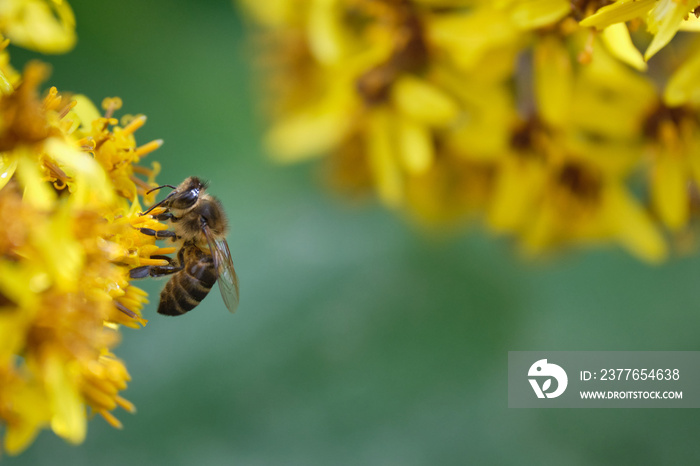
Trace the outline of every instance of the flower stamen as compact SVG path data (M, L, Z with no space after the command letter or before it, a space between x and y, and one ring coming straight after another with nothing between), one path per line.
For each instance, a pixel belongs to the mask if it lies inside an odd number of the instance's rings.
M105 98L102 103L102 107L105 111L104 118L111 119L115 111L121 109L123 103L121 98L117 97L110 98Z
M143 192L139 191L139 194L145 194L146 191L150 190L153 186L150 185L144 181L133 175L132 174L129 178L139 189L143 191Z
M134 155L139 158L149 154L162 146L164 140L160 139L157 139L138 147L134 152Z
M67 116L70 111L77 105L77 101L73 100L72 100L59 112L58 119L60 120Z
M52 86L49 90L46 97L44 99L44 110L55 110L60 104L62 97L59 95L56 87Z
M118 429L122 429L123 427L122 423L113 415L110 412L103 409L98 409L97 412L113 427Z
M135 405L120 396L117 395L115 398L116 403L123 409L133 414L137 412Z
M144 114L135 118L127 125L120 131L127 135L132 134L146 123L147 118Z

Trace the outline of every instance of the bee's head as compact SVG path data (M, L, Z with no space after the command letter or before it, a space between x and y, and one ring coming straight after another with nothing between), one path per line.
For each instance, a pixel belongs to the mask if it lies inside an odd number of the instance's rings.
M207 183L196 177L189 177L182 182L179 186L165 185L159 186L148 191L147 194L154 191L167 187L173 190L166 198L152 206L140 215L145 215L149 213L157 207L162 207L166 209L186 210L191 208L196 204L207 187Z
M200 196L207 188L207 183L202 181L196 177L189 177L181 183L172 194L168 203L169 208L180 209L187 209L193 206L198 200Z

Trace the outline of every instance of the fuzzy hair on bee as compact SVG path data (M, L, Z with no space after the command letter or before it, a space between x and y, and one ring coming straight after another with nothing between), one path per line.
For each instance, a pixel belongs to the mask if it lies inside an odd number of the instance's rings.
M226 237L228 230L228 222L221 202L206 192L208 184L196 177L188 177L179 186L165 185L153 189L161 189L167 187L173 190L166 198L150 207L142 215L148 214L157 208L162 208L152 217L160 221L167 221L173 228L163 231L141 228L142 233L153 236L157 239L170 239L180 245L176 260L163 256L170 263L166 266L145 266L132 269L131 277L136 278L172 276L161 293L158 313L173 316L185 314L196 307L207 295L214 284L218 281L220 291L227 309L231 312L235 312L239 301L238 279L236 275Z

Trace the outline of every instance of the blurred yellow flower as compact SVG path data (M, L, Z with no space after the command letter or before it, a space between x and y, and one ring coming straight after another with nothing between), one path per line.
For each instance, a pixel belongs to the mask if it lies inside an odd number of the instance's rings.
M647 59L662 48L679 28L700 30L694 14L700 2L601 0L279 0L266 4L241 0L254 19L262 26L269 75L272 124L265 141L270 154L281 163L325 157L331 184L355 194L371 189L386 206L440 226L482 216L490 230L518 236L526 250L537 254L562 245L615 242L642 259L657 263L668 255L664 229L675 233L690 226L690 205L696 194L700 163L696 162L700 61L697 51L680 60L666 59L659 63L679 67L673 74L666 68L648 70ZM634 30L644 20L654 36L645 56L636 48ZM631 191L628 185L641 176L647 184Z
M456 141L479 141L479 147L471 150L474 157L489 156L506 144L507 136L503 122L512 116L506 105L501 83L491 84L490 80L509 75L513 67L493 67L494 57L513 57L517 48L515 31L506 38L491 42L479 40L489 36L480 29L491 25L485 18L502 22L497 11L487 8L465 12L445 7L459 2L350 1L334 0L323 2L303 2L292 13L277 2L278 14L264 16L265 22L284 25L281 35L296 38L285 42L290 49L289 56L298 58L281 63L287 71L277 74L285 77L287 82L281 84L283 103L273 110L280 116L268 134L267 144L274 157L281 161L289 162L333 152L332 157L342 157L359 144L366 155L364 162L380 199L390 207L406 207L406 188L413 177L420 177L430 170L436 159L436 142L450 128L457 130L444 144L455 145ZM457 73L458 69L476 69L482 65L492 71L481 79L481 94L464 89ZM449 28L471 30L479 50L465 40L454 40Z
M72 49L76 43L75 24L75 18L68 2L64 0L3 0L0 4L0 33L12 41L16 45L43 53L63 53Z
M646 121L645 132L651 158L650 163L651 172L650 183L652 205L662 221L670 230L677 231L687 226L690 219L691 206L695 193L700 187L700 110L696 106L686 105L670 107L660 101Z
M666 247L662 236L640 204L625 188L625 179L641 157L641 142L636 138L645 113L653 105L655 94L652 84L633 73L601 51L585 66L577 65L567 49L556 36L547 36L537 43L534 52L534 80L535 114L516 128L508 155L502 159L497 175L489 213L489 225L495 230L520 235L527 252L539 253L559 244L583 244L608 240L616 241L636 255L650 261L658 261L666 256Z

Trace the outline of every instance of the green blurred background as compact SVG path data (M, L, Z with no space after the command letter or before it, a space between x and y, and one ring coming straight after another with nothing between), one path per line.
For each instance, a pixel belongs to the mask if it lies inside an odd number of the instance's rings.
M191 174L210 179L212 192L223 200L232 224L229 241L241 283L241 305L236 315L227 313L216 291L194 311L181 318L160 317L155 310L162 281L144 284L153 298L144 315L151 320L143 330L123 329L124 340L115 353L125 360L133 379L124 396L136 404L139 413L115 412L125 425L121 432L97 418L90 422L86 443L74 448L46 430L22 456L3 459L10 465L64 464L79 465L168 464L311 465L594 464L699 464L699 411L690 409L515 410L507 408L507 352L518 350L698 350L700 323L699 258L679 258L659 267L649 267L615 249L570 254L546 263L532 264L519 260L511 245L476 231L451 239L434 239L376 205L351 207L322 189L316 166L276 167L265 159L260 144L263 124L256 105L257 83L250 66L254 57L242 19L228 1L108 1L71 0L78 22L79 44L70 55L45 58L54 65L50 84L89 95L98 105L105 96L121 96L126 104L120 113L145 113L150 120L136 135L140 143L162 137L166 144L150 158L164 164L159 182L176 184ZM18 66L37 55L13 49L13 62Z

